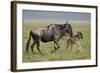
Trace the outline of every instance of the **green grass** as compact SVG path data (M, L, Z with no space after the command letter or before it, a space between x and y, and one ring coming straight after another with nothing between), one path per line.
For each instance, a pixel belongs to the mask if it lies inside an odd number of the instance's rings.
M35 46L34 50L36 53L37 54L33 54L29 49L29 51L27 54L25 51L25 46L29 36L29 32L32 28L34 30L48 25L37 23L32 23L34 24L28 23L24 23L23 28L23 62L33 62L48 61L54 61L69 60L76 60L89 59L91 58L91 54L90 50L91 52L91 49L90 45L91 47L90 41L91 43L90 38L91 40L90 28L90 24L72 24L72 27L75 34L77 30L81 31L83 34L83 40L81 40L81 45L83 50L83 54L82 52L79 52L75 51L77 52L72 52L71 48L70 47L66 49L65 49L67 44L66 43L65 38L63 38L59 41L60 47L55 53L51 54L51 52L54 48L53 47L53 42L43 43L44 42L39 43L41 44L40 47L41 52L42 50L43 55L40 55ZM75 44L73 47L74 50L76 48L77 51L77 47ZM32 40L31 43L32 45ZM30 50L30 47L29 48Z

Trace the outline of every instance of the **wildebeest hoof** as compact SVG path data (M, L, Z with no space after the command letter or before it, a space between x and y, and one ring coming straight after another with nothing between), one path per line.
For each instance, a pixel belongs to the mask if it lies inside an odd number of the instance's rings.
M34 54L38 54L36 52L32 52Z
M51 54L55 52L53 51L51 51Z

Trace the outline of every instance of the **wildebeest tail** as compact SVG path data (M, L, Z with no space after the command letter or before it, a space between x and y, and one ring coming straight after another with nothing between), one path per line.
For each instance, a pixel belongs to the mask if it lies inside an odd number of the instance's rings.
M29 38L26 45L26 52L28 52L28 50L31 38L32 34L32 31L30 31Z

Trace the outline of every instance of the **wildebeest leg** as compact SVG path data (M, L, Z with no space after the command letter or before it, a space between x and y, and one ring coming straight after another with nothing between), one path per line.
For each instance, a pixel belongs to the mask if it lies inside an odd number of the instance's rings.
M40 48L40 42L41 41L37 40L37 49L42 56L42 51L41 53L39 46Z
M67 44L66 49L69 47L69 44Z
M78 47L79 51L81 51L83 53L82 47L81 47L80 43L78 43L79 49Z
M54 43L54 50L50 52L52 53L56 51L60 46L61 45L59 45L57 40L55 40Z
M66 50L70 45L71 44L69 39L68 38L67 43Z
M34 40L31 46L31 50L34 54L35 52L33 50L36 43L36 41Z
M72 52L76 52L75 51L73 47L73 44L71 44L71 48Z

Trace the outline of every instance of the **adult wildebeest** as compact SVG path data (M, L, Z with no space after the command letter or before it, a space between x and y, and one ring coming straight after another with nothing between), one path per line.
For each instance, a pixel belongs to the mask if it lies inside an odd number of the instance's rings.
M77 34L73 36L68 38L67 41L67 47L66 47L67 49L70 45L73 52L75 50L72 48L73 44L77 44L78 46L78 50L82 50L80 51L83 52L82 48L80 44L80 40L83 39L83 35L82 32L78 31L77 30Z
M52 53L56 51L60 46L58 43L59 41L62 37L62 35L63 37L65 33L69 33L71 37L73 34L73 33L71 25L66 22L65 24L51 24L44 28L41 28L33 31L32 29L30 32L29 38L26 45L26 51L28 51L29 45L31 38L32 36L33 42L31 46L31 52L32 50L34 54L34 51L33 50L35 45L37 44L37 50L38 50L40 54L42 54L39 48L40 44L40 40L41 41L45 43L51 41L55 42L54 43L54 50L50 52Z

